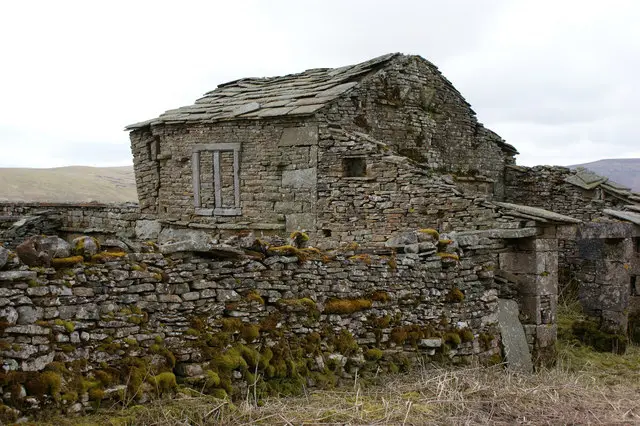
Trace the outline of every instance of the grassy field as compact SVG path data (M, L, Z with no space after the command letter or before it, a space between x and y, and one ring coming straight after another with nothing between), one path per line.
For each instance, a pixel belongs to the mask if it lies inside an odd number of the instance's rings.
M556 367L529 375L514 374L505 370L504 366L454 368L420 364L409 374L386 377L377 385L361 386L357 379L348 386L329 391L309 390L303 395L293 398L273 398L256 405L250 393L246 400L233 403L206 396L177 398L122 409L105 407L97 414L76 418L54 418L43 424L60 425L248 425L261 424L310 425L402 424L408 425L443 424L629 424L640 423L640 348L633 346L623 355L596 352L569 338L558 343L558 362ZM562 328L580 317L573 306L565 307L560 316Z
M79 166L44 169L20 168L0 168L0 201L29 201L52 202L86 202L95 201L107 203L126 202L137 202L137 197L134 174L132 166L120 167L108 167L100 168Z

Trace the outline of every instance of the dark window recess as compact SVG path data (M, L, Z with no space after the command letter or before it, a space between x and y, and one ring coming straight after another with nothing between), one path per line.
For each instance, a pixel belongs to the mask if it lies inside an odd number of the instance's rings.
M343 163L344 177L366 177L366 159L362 157L353 157L351 158L344 158Z
M635 253L640 253L640 238L633 238L632 241L633 241L633 245Z
M630 279L630 292L631 296L635 296L639 295L638 290L637 286L640 285L640 280L638 280L638 276L631 276Z

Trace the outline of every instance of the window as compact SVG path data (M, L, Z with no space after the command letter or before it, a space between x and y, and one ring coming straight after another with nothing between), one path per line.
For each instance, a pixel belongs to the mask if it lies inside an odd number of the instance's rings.
M367 169L366 160L364 157L348 157L343 159L343 175L346 177L366 177L366 167Z
M635 237L637 238L632 238L632 242L634 250L635 253L639 253L640 255L640 237Z
M639 281L638 276L633 276L633 274L630 278L630 295L632 296L636 296L640 295L639 290L640 292L640 288L637 287L640 285L640 279Z
M241 147L241 143L218 143L216 144L202 144L194 145L192 152L192 164L194 203L196 214L202 215L227 216L236 216L241 215L240 198L239 166L240 158L239 154ZM201 181L201 153L208 152L212 154L212 162L214 202L213 208L203 208L202 204ZM223 197L223 176L230 176L231 172L233 177L232 193L233 197ZM222 154L231 154L232 158L231 162L232 166L232 170L223 169L221 158Z

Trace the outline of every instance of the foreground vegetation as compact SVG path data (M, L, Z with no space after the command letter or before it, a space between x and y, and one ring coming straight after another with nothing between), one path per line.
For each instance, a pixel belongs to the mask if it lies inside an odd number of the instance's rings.
M540 371L533 375L521 375L508 372L500 365L489 368L469 366L465 368L424 365L417 366L407 375L386 376L378 384L363 386L356 378L350 386L331 390L308 390L298 397L268 399L258 405L249 391L246 400L233 403L208 396L190 396L124 408L102 407L98 414L76 418L53 418L41 424L70 425L140 425L287 424L492 424L603 424L640 422L640 347L630 346L624 355L597 352L573 339L568 331L573 322L582 319L574 306L564 305L559 323L561 340L558 345L558 363L554 368Z

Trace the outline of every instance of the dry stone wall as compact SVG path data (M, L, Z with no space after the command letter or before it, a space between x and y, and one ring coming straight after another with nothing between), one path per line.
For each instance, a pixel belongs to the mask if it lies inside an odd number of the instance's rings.
M343 378L375 376L377 370L394 371L405 367L418 355L463 362L478 358L487 362L499 360L499 337L496 330L497 290L493 286L494 245L477 245L460 257L462 249L451 241L441 241L433 231L411 233L421 243L416 252L384 256L345 251L326 252L289 246L267 248L258 241L250 257L224 260L209 253L179 252L163 255L148 245L148 253L105 252L86 258L68 258L52 261L55 267L27 267L12 256L0 272L1 355L3 366L0 381L4 403L24 410L55 402L71 411L88 410L97 399L143 400L164 386L165 378L173 388L176 380L216 394L239 393L260 373L262 394L286 394L307 385L328 386ZM46 381L59 376L57 387L38 387L26 378Z
M565 182L565 178L576 172L567 168L556 166L537 166L531 168L519 166L515 167L507 167L505 171L505 201L512 203L544 208L554 212L570 216L588 222L604 218L603 209L620 207L629 203L603 193L600 189L586 190L572 184Z
M409 228L434 228L441 232L450 232L456 230L469 230L518 227L520 223L512 218L503 218L496 206L487 202L485 198L462 194L452 180L433 174L430 168L421 166L409 158L397 155L390 146L362 133L327 127L320 127L320 135L317 224L318 240L325 244L332 241L334 245L343 242L354 242L368 244L383 244L393 233ZM345 176L345 165L353 158L362 158L366 163L366 173L360 177Z
M363 78L352 92L332 104L318 115L326 117L323 121L367 134L391 146L399 155L406 156L439 172L467 176L484 175L493 180L495 187L491 190L500 198L503 192L504 165L515 164L515 149L507 144L497 135L478 122L474 112L462 96L434 65L424 59L413 56L402 56L395 59L382 69Z
M20 243L28 236L35 234L49 234L53 233L72 234L81 234L90 233L105 236L119 235L125 237L131 237L135 235L136 226L143 217L139 213L138 205L132 204L113 205L93 203L82 204L60 203L7 203L0 203L0 242L7 246L12 247Z

